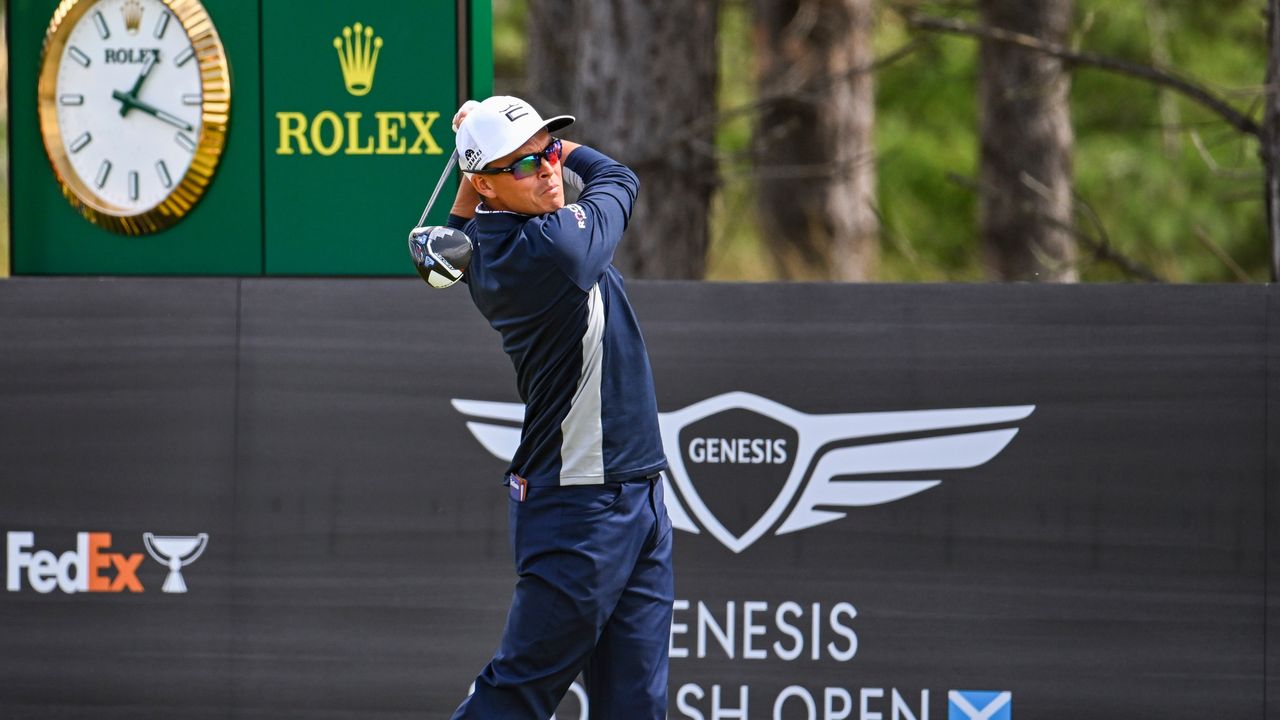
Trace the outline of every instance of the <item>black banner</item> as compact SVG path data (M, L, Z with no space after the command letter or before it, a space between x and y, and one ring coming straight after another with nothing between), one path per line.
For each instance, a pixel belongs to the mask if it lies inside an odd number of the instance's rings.
M1273 287L997 286L891 286L634 283L630 291L650 349L669 460L668 508L676 526L677 603L672 631L671 719L804 718L879 720L1058 718L1262 718L1277 711L1277 542L1267 520L1280 517L1280 500L1267 487L1280 473L1280 326L1280 296ZM463 290L434 292L415 280L18 279L0 282L0 532L4 532L6 591L0 594L0 716L19 718L445 718L496 646L513 585L502 472L518 438L520 412L510 362ZM556 716L585 719L576 685Z

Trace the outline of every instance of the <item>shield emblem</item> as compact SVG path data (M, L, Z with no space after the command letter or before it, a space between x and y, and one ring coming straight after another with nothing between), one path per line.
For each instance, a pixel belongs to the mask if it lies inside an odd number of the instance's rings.
M672 481L698 524L733 552L740 553L767 532L776 523L794 496L813 450L804 446L805 440L797 423L787 421L799 414L787 407L747 392L733 392L708 399L675 412L662 414L660 423ZM762 446L753 440L781 441L781 445ZM715 462L708 462L712 439L715 443ZM684 508L673 513L673 523L678 523ZM776 462L779 451L787 454L784 462ZM752 484L752 493L742 492L744 484ZM699 447L693 444L698 438L704 441ZM749 462L739 462L744 453ZM725 462L727 451L733 461ZM747 495L756 496L756 505ZM674 503L668 499L669 511Z
M751 409L735 408L719 412L685 426L679 432L680 456L690 486L707 509L734 539L743 537L760 521L782 492L793 465L799 436L795 428Z

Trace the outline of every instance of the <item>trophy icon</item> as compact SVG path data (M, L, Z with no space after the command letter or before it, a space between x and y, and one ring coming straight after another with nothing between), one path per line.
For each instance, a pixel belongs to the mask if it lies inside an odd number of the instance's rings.
M157 561L169 568L169 572L161 590L166 593L187 593L187 587L181 573L181 568L194 562L202 553L207 545L208 533L200 533L195 536L157 536L150 532L144 532L144 544L149 554Z

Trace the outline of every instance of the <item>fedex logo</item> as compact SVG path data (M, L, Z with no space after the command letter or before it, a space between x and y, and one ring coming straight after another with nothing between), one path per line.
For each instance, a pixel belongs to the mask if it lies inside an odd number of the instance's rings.
M136 575L143 558L141 553L126 554L110 552L112 537L108 532L81 532L77 534L76 548L57 555L48 550L30 551L34 544L34 532L10 531L7 535L7 591L14 592L23 590L23 575L25 570L26 582L38 593L49 593L56 587L65 593L92 592L143 592L143 587Z

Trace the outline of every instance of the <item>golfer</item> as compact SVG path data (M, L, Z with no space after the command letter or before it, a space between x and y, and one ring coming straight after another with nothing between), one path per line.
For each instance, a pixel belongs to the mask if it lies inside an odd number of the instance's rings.
M453 719L548 720L578 673L584 673L592 720L658 720L666 717L669 638L673 599L671 524L665 510L661 472L667 467L659 430L656 402L646 347L617 269L611 263L638 194L638 179L631 170L599 152L551 134L575 121L571 116L542 117L524 100L502 95L462 106L454 120L459 161L465 174L448 222L471 237L475 250L464 277L474 303L500 336L515 369L518 391L526 406L520 444L506 475L510 536L518 580L500 645ZM580 182L581 194L576 203L565 205L564 182Z

